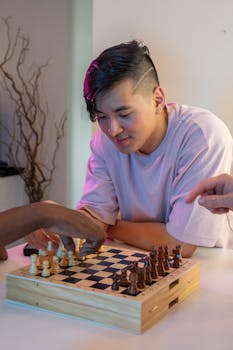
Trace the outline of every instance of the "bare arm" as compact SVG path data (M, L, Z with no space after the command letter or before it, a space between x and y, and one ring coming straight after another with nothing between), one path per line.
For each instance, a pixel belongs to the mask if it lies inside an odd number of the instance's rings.
M0 213L0 245L4 246L42 227L50 229L61 235L72 237L77 237L90 239L98 245L101 245L105 237L105 232L101 227L95 224L93 220L84 215L84 214L57 204L49 202L39 202L5 211Z
M131 222L119 220L116 225L111 227L108 231L113 238L124 241L124 242L139 248L147 250L150 250L153 245L167 245L170 251L175 248L176 245L181 245L182 253L183 257L191 257L195 250L197 246L182 242L178 240L173 237L166 231L166 227L164 223L148 222Z

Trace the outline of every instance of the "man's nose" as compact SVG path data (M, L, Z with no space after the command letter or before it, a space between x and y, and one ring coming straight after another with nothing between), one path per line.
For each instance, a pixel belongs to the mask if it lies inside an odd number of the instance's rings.
M114 118L110 120L108 130L108 134L112 137L114 137L121 133L123 130L122 126L121 125L117 119Z

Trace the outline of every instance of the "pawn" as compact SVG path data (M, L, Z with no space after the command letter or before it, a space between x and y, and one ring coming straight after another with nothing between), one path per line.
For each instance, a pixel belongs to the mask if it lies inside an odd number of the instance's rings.
M121 272L120 280L119 285L123 287L127 287L129 284L129 282L127 278L127 271L126 269L122 269Z
M129 283L130 283L128 287L128 294L133 296L137 295L139 291L138 290L137 284L138 282L138 275L136 271L131 271L129 277Z
M52 260L51 273L52 274L56 274L60 272L60 269L58 261L58 257L55 255L54 255Z
M32 275L37 275L38 273L38 269L36 264L37 262L37 254L33 254L30 256L31 264L29 271L29 274Z
M43 263L43 269L41 275L43 277L49 277L50 275L49 266L49 262L48 260L44 260Z
M113 283L112 284L111 289L115 291L119 290L119 277L116 272L115 274L114 272L112 279L113 279Z
M71 267L75 265L73 251L68 251L68 266Z
M47 252L45 250L41 249L39 251L39 260L38 267L41 271L43 268L43 261L47 259Z

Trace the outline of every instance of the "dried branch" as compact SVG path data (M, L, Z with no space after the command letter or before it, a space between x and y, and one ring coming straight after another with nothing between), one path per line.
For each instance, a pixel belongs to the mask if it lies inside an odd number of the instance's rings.
M61 116L59 125L54 124L54 144L52 147L51 134L49 137L50 161L48 165L45 161L48 152L45 148L46 140L46 129L50 114L49 113L48 102L43 100L41 96L41 79L45 70L49 65L49 60L43 64L38 66L30 75L26 73L26 62L28 54L30 51L30 39L23 34L20 27L12 34L10 23L11 17L0 19L5 30L6 48L3 54L0 53L0 87L8 96L14 107L14 113L11 119L10 125L2 125L9 139L8 146L8 160L11 165L18 169L23 169L20 173L25 185L25 190L28 196L30 202L39 201L45 198L45 193L52 181L56 166L55 162L61 141L64 136L65 124L67 118L65 113Z

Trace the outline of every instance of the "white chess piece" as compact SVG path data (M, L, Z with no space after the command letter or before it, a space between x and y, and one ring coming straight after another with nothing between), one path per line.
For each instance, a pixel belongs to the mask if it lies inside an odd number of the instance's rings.
M68 266L67 255L66 257L66 252L63 250L61 254L61 256L60 265L59 263L60 267L67 267Z
M64 247L62 242L60 242L58 249L56 253L57 257L60 258L61 258L63 250L64 250Z
M68 266L70 266L70 267L75 265L73 253L72 251L68 251Z
M38 269L36 264L37 262L37 254L33 254L30 256L31 264L29 271L29 274L33 275L37 275L38 273Z
M58 273L60 270L59 264L58 261L59 258L55 255L54 254L52 261L51 273L54 274Z
M41 275L43 277L49 277L50 275L49 266L49 262L48 260L44 260L43 263L43 269Z

